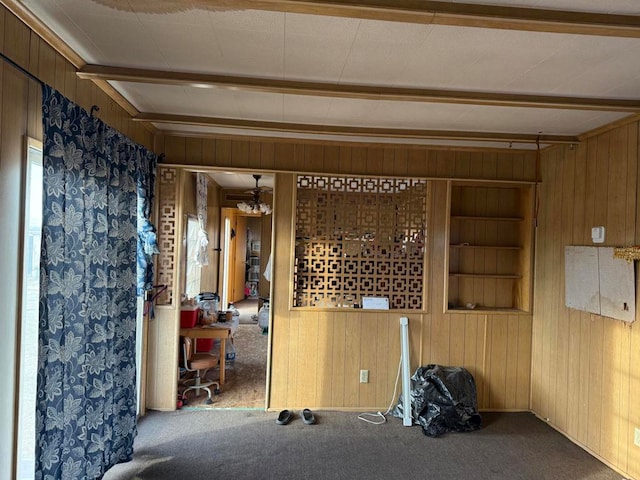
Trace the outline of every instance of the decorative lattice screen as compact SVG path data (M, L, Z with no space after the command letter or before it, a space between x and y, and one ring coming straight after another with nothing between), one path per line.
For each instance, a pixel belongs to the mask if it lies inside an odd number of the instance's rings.
M158 182L159 191L158 200L159 204L158 225L158 240L160 253L157 259L157 283L167 285L167 289L156 300L157 305L169 305L173 303L174 293L173 276L174 276L177 240L177 213L178 209L176 192L177 194L178 169L163 167L158 169Z
M363 296L381 296L389 298L390 309L423 309L424 259L427 219L427 180L387 178L359 178L304 175L298 177L297 186L295 263L293 305L299 307L349 307L361 305Z

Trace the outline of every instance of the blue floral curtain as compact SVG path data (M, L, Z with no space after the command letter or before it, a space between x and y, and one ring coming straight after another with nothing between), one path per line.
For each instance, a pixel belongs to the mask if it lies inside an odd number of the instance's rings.
M43 88L44 165L43 226L41 268L39 360L38 373L36 472L36 479L100 479L111 465L131 459L136 431L135 326L136 316L137 266L148 266L149 258L137 259L137 252L153 252L153 228L147 220L137 221L137 214L149 214L156 162L155 155L136 144L74 104L46 84ZM149 278L149 272L140 272L141 279ZM145 231L138 235L138 225Z

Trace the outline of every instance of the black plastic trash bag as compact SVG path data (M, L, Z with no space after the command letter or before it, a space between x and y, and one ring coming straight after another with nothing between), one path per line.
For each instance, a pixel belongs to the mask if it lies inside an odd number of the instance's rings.
M435 437L447 432L461 432L477 430L481 427L481 418L477 410L477 396L474 378L467 370L461 367L446 367L432 364L417 369L411 379L411 405L413 422L421 425L425 435ZM403 418L403 400L401 394L397 405L393 412L394 416Z

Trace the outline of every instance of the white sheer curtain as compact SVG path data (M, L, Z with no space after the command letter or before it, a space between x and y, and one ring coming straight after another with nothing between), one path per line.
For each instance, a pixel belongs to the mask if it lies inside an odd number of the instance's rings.
M207 247L209 243L207 229L207 210L208 204L207 200L208 188L208 177L203 173L197 173L196 205L199 227L198 237L195 261L197 265L204 266L209 264Z

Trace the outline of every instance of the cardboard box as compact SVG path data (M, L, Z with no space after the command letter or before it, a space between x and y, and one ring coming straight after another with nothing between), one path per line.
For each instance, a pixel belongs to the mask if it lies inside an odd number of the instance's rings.
M200 310L197 306L184 306L181 308L180 325L181 328L191 328L195 327L198 322Z

